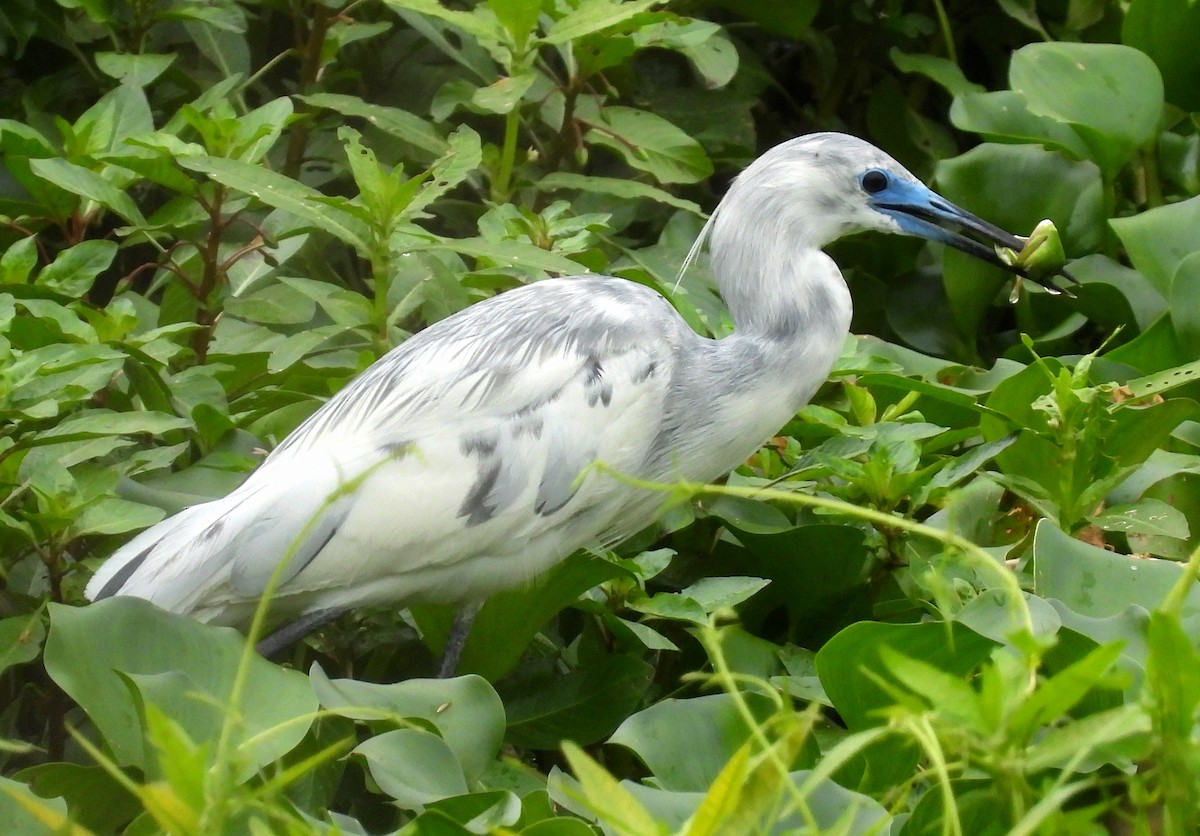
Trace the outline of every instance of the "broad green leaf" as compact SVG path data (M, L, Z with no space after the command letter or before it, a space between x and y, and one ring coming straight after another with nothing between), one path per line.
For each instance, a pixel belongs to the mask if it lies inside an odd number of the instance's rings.
M1135 150L1154 135L1162 112L1163 98L1162 79L1152 60L1142 52L1122 45L1055 42L1031 44L1014 53L1010 67L1010 82L1013 90L1023 95L1034 113L1058 119L1075 126L1089 147L1093 159L1111 175L1130 159Z
M1117 616L1133 604L1151 611L1158 607L1184 570L1182 565L1172 561L1138 558L1114 553L1069 537L1048 520L1038 523L1034 540L1031 567L1037 596L1057 599L1078 614L1095 618ZM1200 588L1192 587L1182 617L1183 628L1191 635L1200 637Z
M1060 149L1075 159L1085 159L1088 155L1088 147L1071 125L1030 111L1023 95L1013 91L996 91L992 92L964 92L956 96L950 109L950 121L957 129L978 133L988 141L1018 143L1039 142L1054 150Z
M1043 219L1050 218L1061 232L1069 256L1098 247L1105 229L1101 171L1089 161L1072 162L1055 153L1033 145L1001 145L988 142L960 156L938 163L936 176L940 192L951 201L1001 227L1018 234L1027 234ZM946 291L960 335L974 340L1001 287L1012 279L1001 270L955 250L946 250L943 259Z
M487 0L487 4L507 30L512 39L518 53L523 52L530 37L535 32L542 5L541 0Z
M104 767L62 762L52 762L41 764L22 770L20 776L39 796L49 799L64 799L72 821L95 832L102 832L115 822L128 821L143 809L140 804ZM0 820L11 821L3 815L4 800L0 798Z
M61 158L30 160L30 168L39 176L64 190L85 200L93 201L112 211L131 224L142 226L146 225L146 220L132 199L122 190L98 174Z
M90 832L72 823L68 817L66 803L60 798L45 799L37 795L25 784L0 775L0 821L4 821L6 836L45 836L48 832L65 836L84 836Z
M1125 11L1120 38L1125 44L1138 49L1152 58L1162 75L1167 101L1187 111L1200 111L1200 87L1195 83L1200 74L1200 51L1195 47L1200 41L1200 5L1193 0L1132 0Z
M1154 499L1143 499L1134 504L1109 506L1102 513L1088 518L1096 525L1105 530L1139 534L1167 536L1179 539L1187 539L1190 535L1187 517L1178 509L1160 500Z
M565 740L575 740L586 746L607 737L636 707L644 702L654 669L641 659L631 655L603 655L592 664L583 664L567 673L553 672L530 674L507 681L503 691L508 719L508 740L516 745L541 749L555 749Z
M957 97L971 93L980 93L984 91L983 87L968 80L959 66L947 58L929 54L910 54L893 47L889 52L889 57L900 71L906 73L917 73L923 75L936 83L952 95Z
M453 752L441 738L430 732L417 728L406 728L380 734L370 738L354 749L352 753L364 757L374 782L402 808L412 809L446 798L466 794L469 788L461 767Z
M1133 265L1165 298L1170 296L1173 276L1187 257L1200 249L1194 231L1200 227L1200 195L1180 202L1159 207L1127 217L1113 219L1109 221L1124 246Z
M662 117L645 110L619 106L610 106L600 110L597 122L592 122L584 140L611 148L633 168L649 173L662 183L693 183L706 178L713 173L712 163L701 145L682 130Z
M764 723L774 712L774 704L763 695L745 691L738 695L718 694L682 699L666 698L628 717L612 735L608 743L624 746L634 752L649 769L659 785L668 790L704 792L721 773L727 763L753 734L735 700L743 701L757 722Z
M315 662L309 674L313 688L323 707L348 718L377 722L400 722L406 719L420 719L435 726L468 781L474 782L494 760L500 749L505 729L505 711L497 694L483 678L473 675L444 679L416 679L390 684L358 682L351 679L330 680Z
M137 678L151 690L159 705L196 740L208 740L226 719L231 689L245 642L236 630L202 625L189 618L164 611L143 600L122 595L79 608L50 604L51 627L44 655L47 673L88 715L120 764L147 768L154 762L142 726L139 706L127 683ZM306 677L271 664L253 654L241 704L232 708L237 714L235 735L243 775L251 775L295 746L305 734L317 704Z
M882 711L893 704L892 698L873 678L882 674L881 654L883 648L889 648L907 657L921 660L946 674L962 678L985 660L997 644L957 623L888 624L862 621L845 628L824 645L815 658L822 685L837 710L851 730L860 730L887 722Z
M513 76L505 76L484 87L477 88L471 96L471 103L483 113L507 114L514 110L538 78L535 72L530 71Z
M1200 299L1200 246L1195 251L1184 257L1179 263L1171 280L1169 297L1171 317L1181 349L1189 356L1200 356L1200 312L1195 300Z

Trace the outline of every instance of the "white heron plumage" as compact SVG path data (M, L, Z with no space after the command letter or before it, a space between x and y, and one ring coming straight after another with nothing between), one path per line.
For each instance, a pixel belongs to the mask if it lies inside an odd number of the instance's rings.
M800 137L769 150L738 177L705 228L716 281L736 327L732 335L715 341L694 333L661 295L634 282L591 275L546 280L501 294L430 326L381 358L287 437L241 487L221 499L191 507L138 535L101 566L86 589L89 599L131 594L207 622L246 624L278 562L294 547L273 602L273 610L295 617L374 604L469 603L534 578L577 548L612 544L654 521L656 500L593 464L639 479L709 481L732 471L792 417L826 379L848 333L852 302L841 272L821 248L846 233L869 229L931 237L998 264L991 247L959 232L1018 249L1018 240L944 201L883 152L849 135L826 133Z

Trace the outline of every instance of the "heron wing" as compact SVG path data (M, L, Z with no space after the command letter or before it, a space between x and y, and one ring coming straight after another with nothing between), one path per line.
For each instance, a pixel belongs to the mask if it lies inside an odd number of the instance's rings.
M654 439L682 326L666 301L649 289L615 279L578 278L547 281L506 293L424 330L381 359L302 424L234 494L166 521L118 551L89 587L89 594L136 594L217 620L235 620L226 611L258 596L286 554L280 593L302 599L333 596L349 606L368 599L461 598L519 582L521 571L475 556L506 554L524 546L539 553L534 572L583 543L575 541L609 523L620 492L581 483L581 474L597 458L631 472Z

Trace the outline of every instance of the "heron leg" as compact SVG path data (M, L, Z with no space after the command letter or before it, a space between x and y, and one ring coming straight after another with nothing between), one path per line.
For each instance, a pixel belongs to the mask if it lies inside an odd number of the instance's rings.
M348 608L329 608L306 613L258 642L256 646L257 652L266 659L273 660L298 641L318 628L334 620L348 611Z
M438 673L438 678L450 678L456 674L459 661L475 618L481 606L480 602L463 606L457 611L449 634L447 639Z

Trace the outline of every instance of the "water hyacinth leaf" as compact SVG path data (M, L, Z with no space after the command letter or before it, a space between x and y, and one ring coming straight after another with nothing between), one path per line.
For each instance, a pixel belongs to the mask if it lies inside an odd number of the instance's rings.
M1088 518L1096 525L1105 530L1147 535L1156 535L1184 539L1190 536L1187 518L1180 510L1160 500L1148 498L1134 504L1109 506L1102 513Z
M1161 114L1163 99L1162 79L1152 60L1139 50L1116 44L1057 43L1030 44L1014 53L1010 67L1010 82L1013 89L1024 96L1032 112L1073 124L1087 144L1092 158L1111 175L1131 157L1134 151L1154 134Z
M1200 50L1195 49L1200 40L1200 6L1192 0L1132 0L1125 14L1120 36L1124 43L1145 53L1154 61L1162 75L1167 101L1187 111L1200 111L1200 87L1195 83L1200 74Z
M1002 142L1038 142L1053 150L1061 150L1075 159L1087 159L1088 147L1071 126L1052 118L1035 114L1028 109L1024 96L1014 91L992 91L988 92L965 92L956 96L950 110L950 119L953 125L961 130L977 133L989 141Z
M478 673L493 682L515 665L536 633L555 615L576 600L586 591L613 578L632 575L618 565L582 554L576 554L556 565L528 586L506 590L491 596L478 613L460 661L459 671ZM431 646L440 650L450 629L454 614L449 607L414 607L413 614Z
M1133 604L1151 612L1159 606L1182 574L1184 567L1177 562L1133 557L1114 553L1070 537L1050 522L1042 520L1036 528L1031 561L1036 594L1046 599L1056 599L1080 615L1102 619L1118 615ZM1190 635L1200 635L1200 588L1192 586L1180 617L1183 628Z
M434 680L417 679L391 684L376 684L344 679L330 680L315 662L309 674L312 685L322 706L345 717L379 723L393 723L415 718L434 724L468 780L474 782L495 759L503 739L505 727L505 710L495 691L483 678L473 675Z
M539 749L555 749L565 740L574 740L585 746L607 737L644 700L654 669L640 658L632 655L610 655L564 674L559 672L535 673L505 681L503 693L508 719L507 739L515 745Z
M371 776L381 789L402 808L411 809L443 799L467 793L469 788L461 766L453 752L442 738L430 732L416 728L406 728L383 733L368 739L354 749L353 753L365 758Z
M1175 203L1151 209L1133 216L1112 219L1108 221L1124 246L1133 265L1155 288L1165 298L1170 298L1172 278L1185 258L1200 249L1194 231L1200 227L1200 195Z
M881 657L884 647L911 659L919 659L944 674L961 678L985 660L996 643L957 623L888 624L862 621L845 628L823 646L816 656L817 670L826 693L851 730L862 730L887 721L880 711L893 704L893 697L873 679L884 670Z
M0 821L4 822L6 836L43 836L47 833L62 833L71 836L83 836L88 832L73 824L68 817L66 802L60 798L42 798L24 783L0 775Z
M207 724L207 717L224 715L245 639L232 628L214 628L162 610L145 601L130 597L113 597L80 609L50 603L51 627L44 656L47 672L85 711L111 749L118 763L146 768L153 763L143 731L139 706L129 689L130 675L158 679L154 689L160 697L170 693L172 702L159 708ZM281 756L302 739L311 720L302 720L318 707L306 678L293 671L284 670L254 655L246 683L235 740L241 742L270 729L274 730L244 752L250 773ZM78 666L78 659L89 659L87 667ZM192 737L200 739L200 727ZM166 683L163 676L176 678Z
M702 792L708 789L728 762L753 734L732 695L716 694L686 699L665 699L628 717L613 734L608 742L629 748L648 767L659 785L668 790ZM772 701L760 694L746 692L737 696L749 709L756 722L764 723L776 709Z
M937 165L937 181L941 191L948 199L1002 227L1022 233L1032 230L1042 219L1049 218L1060 231L1068 256L1095 248L1103 237L1102 173L1090 161L1064 161L1060 155L1037 146L986 144ZM998 268L953 250L944 253L944 283L959 334L973 339L995 301L998 290L1012 278Z
M1179 263L1171 280L1169 297L1171 317L1182 350L1192 356L1200 356L1200 306L1196 306L1196 300L1200 298L1200 245L1197 250L1184 257Z

